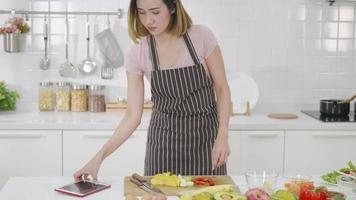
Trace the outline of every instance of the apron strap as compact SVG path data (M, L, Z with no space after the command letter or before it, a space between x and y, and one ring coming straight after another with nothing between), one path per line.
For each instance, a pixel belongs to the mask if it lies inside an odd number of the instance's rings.
M156 43L153 35L150 35L148 42L150 48L151 56L151 60L153 65L153 69L155 70L159 70L159 63L158 54L156 48ZM195 64L196 65L200 65L200 62L194 47L192 43L188 33L187 32L183 34L184 41Z
M151 55L150 53L151 57L151 60L153 65L153 69L155 70L159 70L159 65L158 54L156 50L156 45L154 37L151 34L148 41L148 42L150 49Z
M191 41L188 33L186 33L188 32L184 33L183 37L187 47L192 58L195 64L196 65L200 65L200 62L194 47L192 42Z

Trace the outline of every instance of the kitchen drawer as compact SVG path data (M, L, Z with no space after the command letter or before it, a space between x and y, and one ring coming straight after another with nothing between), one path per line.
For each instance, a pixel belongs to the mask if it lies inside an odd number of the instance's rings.
M285 171L300 171L312 174L320 174L339 169L346 166L348 161L351 160L356 161L355 147L356 145L356 131L287 131L286 134L285 165Z
M229 131L229 140L230 144L231 152L228 162L228 174L242 174L249 170L262 170L275 171L279 172L283 171L284 140L284 131Z
M70 176L86 164L101 148L114 132L114 130L110 131L63 131L63 172L64 176ZM107 176L128 175L135 172L143 174L144 168L144 161L146 142L146 131L135 131L128 140L109 156L104 161L99 171L99 176Z
M61 176L62 172L61 135L61 131L50 131L16 130L4 130L0 132L0 158L2 158L0 166L0 188L2 187L9 177L16 176Z

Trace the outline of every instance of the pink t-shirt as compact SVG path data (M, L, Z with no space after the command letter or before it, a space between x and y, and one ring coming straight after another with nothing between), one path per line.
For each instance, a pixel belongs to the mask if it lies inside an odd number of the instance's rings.
M125 67L127 72L136 74L140 75L144 74L150 82L151 76L151 72L153 68L150 56L149 47L147 41L148 37L143 37L139 43L132 46L127 52L125 58ZM203 65L209 77L210 77L206 62L206 60L213 51L218 44L216 39L214 35L208 27L200 25L192 25L188 32L189 35L200 61ZM168 69L186 67L194 65L194 61L192 59L185 44L183 50L175 65ZM181 38L183 42L185 41Z

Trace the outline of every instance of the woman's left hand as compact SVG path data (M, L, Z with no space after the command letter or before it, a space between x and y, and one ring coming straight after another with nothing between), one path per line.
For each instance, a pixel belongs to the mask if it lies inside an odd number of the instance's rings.
M228 141L228 134L226 133L223 134L219 133L218 134L214 144L212 152L212 170L214 170L226 163L229 155L230 155L230 149Z

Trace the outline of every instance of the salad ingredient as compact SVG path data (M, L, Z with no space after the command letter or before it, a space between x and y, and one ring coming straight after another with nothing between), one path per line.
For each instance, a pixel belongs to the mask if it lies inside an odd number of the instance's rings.
M193 186L194 184L194 182L192 182L192 177L188 176L184 176L178 175L178 178L180 182L180 187L184 187Z
M204 192L197 194L192 197L192 200L214 200L214 198L212 194L208 192Z
M204 192L208 192L213 195L218 192L233 192L233 186L228 184L224 184L226 185L217 185L208 187L204 187L199 189L188 191L182 191L178 193L181 195L180 199L183 200L190 200L196 195Z
M191 181L195 184L193 185L202 186L206 185L210 186L214 186L216 184L214 180L211 178L201 177L197 177L195 178Z
M336 178L340 175L340 173L336 171L334 171L329 173L328 173L321 176L321 177L325 182L333 184L337 184Z
M297 200L293 193L290 192L285 190L279 190L277 191L273 194L271 198L273 199L271 200Z
M304 180L299 180L301 181L294 181L286 183L285 184L286 189L287 187L287 191L288 191L295 195L295 196L299 196L301 188L304 188L310 190L314 189L314 184L313 182Z
M301 191L299 196L299 200L327 200L327 192L323 189L319 189L317 188L313 190L310 190L306 188L301 188Z
M271 199L268 193L265 191L259 188L254 188L250 189L245 193L247 197L248 200L271 200Z
M217 200L247 200L247 197L244 195L234 192L218 192L214 194L214 199Z
M154 175L150 182L151 182L152 185L159 186L167 186L178 187L180 186L180 182L179 178L175 175L169 172L165 173L163 173Z

